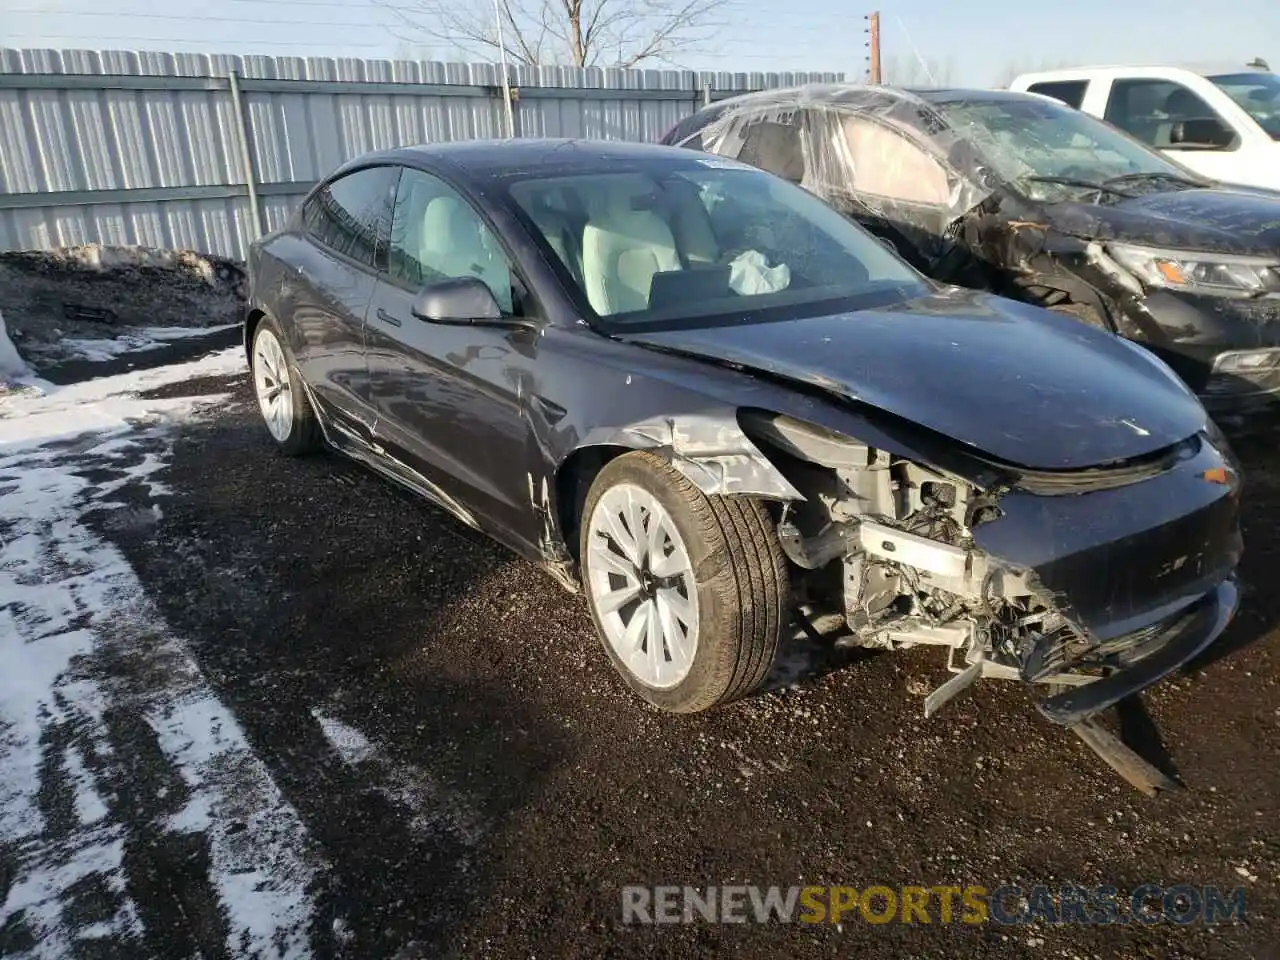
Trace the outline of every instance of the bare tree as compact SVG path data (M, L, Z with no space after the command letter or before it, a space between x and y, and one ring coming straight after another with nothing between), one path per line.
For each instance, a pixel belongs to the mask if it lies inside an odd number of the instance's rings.
M997 76L996 85L1001 88L1007 88L1012 81L1022 74L1067 68L1071 65L1069 61L1061 60L1051 60L1042 58L1037 60L1025 60L1021 59L1008 62L1002 67Z
M674 63L672 58L712 39L719 24L712 21L716 12L727 0L497 0L496 16L493 0L374 0L394 13L402 28L400 39L406 41L430 40L449 45L466 55L495 60L504 50L507 60L516 64L632 67L649 62ZM497 19L502 19L500 40Z

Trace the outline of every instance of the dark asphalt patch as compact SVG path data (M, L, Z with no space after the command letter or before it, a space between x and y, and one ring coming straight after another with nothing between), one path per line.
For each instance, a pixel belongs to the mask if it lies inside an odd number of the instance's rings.
M1040 721L1020 688L985 682L926 722L913 689L945 678L934 650L854 659L824 674L700 717L668 717L646 708L612 674L584 607L538 570L353 464L328 455L294 461L274 453L243 380L236 399L217 419L186 428L161 479L173 491L154 526L98 524L126 555L173 630L189 639L199 666L321 848L329 865L311 942L320 957L693 957L731 951L737 956L1216 957L1266 956L1274 950L1280 869L1280 691L1276 676L1280 591L1259 589L1232 627L1234 655L1159 687L1145 702L1188 792L1148 800L1120 781L1068 732ZM1065 881L1132 888L1146 882L1247 887L1250 920L1230 926L1017 927L889 924L623 927L619 889L626 884L674 884L1027 885ZM1245 577L1258 583L1274 582L1280 458L1267 452L1248 466ZM317 710L365 734L442 800L426 812L381 788L335 752ZM786 650L792 673L812 673L805 650ZM151 508L142 485L121 492L137 510ZM481 824L474 834L459 825L459 805ZM196 935L174 933L167 945L189 947ZM161 876L181 886L184 875L175 865Z

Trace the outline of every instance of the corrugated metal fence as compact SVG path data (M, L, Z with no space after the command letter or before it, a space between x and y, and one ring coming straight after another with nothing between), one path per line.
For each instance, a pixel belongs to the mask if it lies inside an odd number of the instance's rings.
M495 65L345 59L0 49L0 250L39 249L86 243L188 248L242 259L251 239L282 224L297 199L325 172L359 153L403 144L506 136L506 112L500 68ZM843 79L843 74L743 73L516 67L508 74L516 96L514 116L516 134L653 141L707 98L716 99L749 90Z

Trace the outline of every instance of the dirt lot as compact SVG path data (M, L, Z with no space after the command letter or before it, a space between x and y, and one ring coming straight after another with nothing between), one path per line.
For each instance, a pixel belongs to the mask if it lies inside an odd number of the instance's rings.
M1145 700L1160 736L1147 742L1189 789L1148 800L1117 778L1071 735L1042 721L1018 687L985 682L926 722L917 692L942 677L936 652L834 659L799 643L786 649L768 693L705 716L677 718L646 710L612 675L584 608L534 568L350 463L329 456L293 461L273 453L241 375L160 388L156 398L197 391L232 396L182 426L139 425L124 444L63 443L0 461L0 494L26 469L75 476L84 540L117 551L142 586L129 613L77 620L95 635L39 730L41 761L33 771L42 825L0 852L0 954L43 956L37 914L80 956L175 956L462 957L755 957L1280 957L1280 593L1275 590L1280 457L1262 440L1247 447L1246 577L1253 587L1217 661L1162 686ZM1067 882L1131 889L1145 882L1247 889L1247 921L1215 927L909 924L622 926L619 889L626 884L1001 885ZM7 552L23 541L51 584L83 576L89 553L58 546L58 525L2 518ZM118 860L69 883L55 870L93 830L107 830ZM33 862L54 877L43 901L12 909ZM205 716L222 753L193 762L192 714ZM31 612L10 607L10 617L31 644L50 633ZM98 785L98 827L83 816L85 782ZM235 897L237 869L253 878L247 899ZM83 683L95 684L96 702L76 702ZM205 790L207 817L187 823Z

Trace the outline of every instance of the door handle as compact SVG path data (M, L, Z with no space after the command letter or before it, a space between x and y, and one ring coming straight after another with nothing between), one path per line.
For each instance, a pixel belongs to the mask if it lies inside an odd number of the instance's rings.
M397 327L402 326L402 321L389 313L381 307L377 307L376 314L378 319L384 322Z

